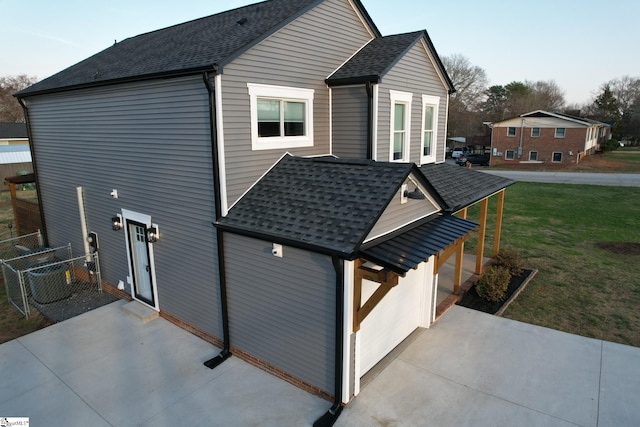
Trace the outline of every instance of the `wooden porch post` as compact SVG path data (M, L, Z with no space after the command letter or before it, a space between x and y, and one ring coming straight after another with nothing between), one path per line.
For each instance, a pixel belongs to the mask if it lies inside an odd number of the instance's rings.
M16 188L16 184L12 182L9 182L5 181L6 184L8 184L10 190L10 194L12 205L14 217L14 224L16 232L16 236L20 236L21 235L20 230L20 224L18 220L17 211L16 201L17 197Z
M503 214L504 203L505 193L505 189L503 189L498 193L497 208L495 228L493 250L493 255L494 257L500 252L501 233Z
M453 290L453 294L458 295L460 287L462 280L463 260L464 252L464 239L459 244L456 251L455 267L454 276Z
M460 218L465 219L467 218L467 209L466 207L459 211L459 214Z
M485 241L487 220L488 204L488 198L484 198L481 202L480 211L480 219L479 217L480 227L478 233L478 238L476 256L476 262L475 273L479 275L482 274L483 267L484 247Z

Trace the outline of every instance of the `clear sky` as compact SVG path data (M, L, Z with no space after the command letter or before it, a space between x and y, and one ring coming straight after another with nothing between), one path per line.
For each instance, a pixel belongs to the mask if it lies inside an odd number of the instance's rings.
M533 2L500 0L361 0L383 35L426 29L441 57L459 53L486 71L491 85L528 80L553 80L564 90L567 103L589 102L602 83L626 75L640 77L640 0L540 0ZM249 0L17 0L0 0L0 14L3 18L0 27L0 76L26 74L42 78L49 76L94 54L125 38L256 2Z

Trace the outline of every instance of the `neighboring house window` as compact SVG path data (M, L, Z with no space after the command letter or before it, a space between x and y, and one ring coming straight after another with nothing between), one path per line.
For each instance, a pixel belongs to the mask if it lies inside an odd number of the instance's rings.
M422 98L423 111L422 130L421 164L427 163L435 161L437 134L438 114L440 98L435 96L423 95Z
M313 104L314 90L286 87L247 83L250 99L252 150L275 149L313 146Z
M539 137L540 135L540 128L538 127L533 127L535 128L531 128L531 137Z
M506 150L505 155L505 159L508 160L514 160L515 158L515 151L513 150Z
M507 136L511 136L515 137L516 135L516 127L508 127Z
M537 161L538 159L538 152L536 151L530 151L529 154L529 161Z
M565 138L566 128L556 128L555 131L555 137L558 138Z
M410 122L412 94L404 92L390 91L391 111L391 123L392 129L391 134L390 161L409 161Z
M560 152L554 152L552 156L552 161L555 162L562 162L562 153Z

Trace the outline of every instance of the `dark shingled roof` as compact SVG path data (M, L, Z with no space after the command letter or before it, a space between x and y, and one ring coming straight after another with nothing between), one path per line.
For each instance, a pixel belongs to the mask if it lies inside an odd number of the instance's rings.
M4 122L0 124L0 138L28 138L26 123L10 123Z
M438 164L427 164L420 167L420 170L431 184L435 190L447 204L446 210L450 212L455 212L465 207L469 206L490 195L516 182L510 179L480 172L456 165L444 163Z
M215 225L230 231L284 244L307 247L319 252L349 256L354 253L411 171L419 174L415 165L404 163L390 163L367 161L345 161L333 158L303 158L286 155L229 210L228 215L220 219Z
M273 33L323 0L269 0L191 21L126 39L85 60L66 69L18 93L18 96L101 84L107 82L162 75L189 73L220 68L249 48ZM354 3L359 8L373 30L378 35L377 29L358 0Z
M424 39L435 57L436 65L444 77L450 92L455 92L454 87L426 31L422 31L388 36L373 39L348 61L325 80L329 86L335 86L371 82L378 83L387 72L420 40Z

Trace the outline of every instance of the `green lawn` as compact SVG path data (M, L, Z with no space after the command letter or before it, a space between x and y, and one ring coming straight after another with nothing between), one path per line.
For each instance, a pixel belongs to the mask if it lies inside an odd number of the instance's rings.
M506 189L502 245L519 248L528 268L539 269L538 275L505 313L505 317L591 337L640 346L640 255L618 254L596 247L599 242L640 242L640 188L556 184L518 183ZM470 219L478 219L478 209L476 205L470 211ZM489 223L487 242L491 242L493 237L493 224ZM490 212L495 211L495 200L490 206ZM471 242L469 250L475 245Z
M621 164L619 171L622 172L640 172L640 147L626 147L615 151L609 152L604 154L605 159L608 160L617 162Z

